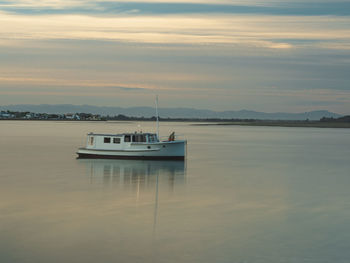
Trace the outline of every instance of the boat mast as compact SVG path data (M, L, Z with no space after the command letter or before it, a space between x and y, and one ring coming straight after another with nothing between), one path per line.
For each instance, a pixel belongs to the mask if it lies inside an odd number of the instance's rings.
M156 105L156 116L157 130L157 137L159 141L159 121L158 106L158 95L156 95L156 103L155 101Z

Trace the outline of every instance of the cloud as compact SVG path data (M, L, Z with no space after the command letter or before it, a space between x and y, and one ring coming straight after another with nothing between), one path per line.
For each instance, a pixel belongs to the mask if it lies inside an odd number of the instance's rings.
M233 1L225 0L213 2L205 0L179 1L142 1L138 3L126 1L33 1L0 1L0 25L7 25L0 28L0 103L40 102L59 103L65 102L113 105L117 102L124 106L131 101L143 105L145 97L159 93L170 106L193 106L203 108L220 109L245 108L267 111L277 111L281 108L300 109L310 103L320 106L328 103L333 110L346 113L350 96L348 82L350 35L350 16L332 15L318 15L321 11L309 12L313 3L324 8L330 3L326 1ZM307 12L293 15L294 10L307 6ZM343 5L342 1L338 1L333 5L340 10ZM153 10L155 2L163 3Z
M264 48L279 49L289 49L295 47L299 47L316 45L320 47L335 49L348 49L350 41L350 29L344 25L350 24L350 18L344 17L315 17L251 16L208 15L186 16L171 15L163 16L143 16L97 17L78 15L48 15L40 16L12 15L1 13L0 23L9 25L0 29L0 44L5 45L7 40L11 44L16 40L78 39L83 40L99 40L158 44L216 45L239 45ZM316 42L300 43L305 40L317 40ZM289 37L293 42L288 42Z
M123 14L158 15L171 14L213 14L217 13L230 14L244 14L277 15L301 15L303 16L326 15L350 16L350 3L341 0L331 2L327 1L318 1L317 4L313 0L305 1L242 1L218 0L214 2L207 0L196 0L184 1L180 0L168 1L161 0L147 1L108 1L90 0L80 1L76 0L56 1L36 1L17 0L13 1L4 1L0 2L0 8L5 11L17 14L37 15L54 14L83 14L87 15L112 16Z
M31 76L33 77L19 76L18 74L14 76L0 76L0 83L2 83L3 87L6 86L10 87L14 85L22 85L34 87L37 89L41 89L56 88L68 90L80 89L89 90L113 89L117 89L125 91L141 91L152 90L156 88L156 87L144 84L138 86L134 86L129 83L125 84L116 83L110 82L105 82L91 81L84 82L84 80L77 79L72 81L72 80L61 79L55 78L47 78L39 77Z
M160 3L144 2L128 2L104 2L96 3L96 13L112 15L127 12L128 10L137 9L139 14L150 14L152 15L171 14L229 14L233 15L240 14L273 15L285 15L306 16L325 15L346 16L350 15L350 2L339 2L335 1L331 2L319 2L316 4L313 2L277 1L263 4L250 2L246 3L228 2L196 2L164 2ZM90 11L88 10L80 9L82 13ZM77 9L72 12L79 12L79 9Z

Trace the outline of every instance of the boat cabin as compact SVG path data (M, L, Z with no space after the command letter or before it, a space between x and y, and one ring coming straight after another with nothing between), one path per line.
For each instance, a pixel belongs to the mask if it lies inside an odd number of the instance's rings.
M119 149L121 150L128 147L132 144L143 144L147 145L149 144L158 143L159 141L156 134L150 133L135 133L113 134L99 134L89 133L87 137L87 143L86 148L91 149L99 149L112 150Z

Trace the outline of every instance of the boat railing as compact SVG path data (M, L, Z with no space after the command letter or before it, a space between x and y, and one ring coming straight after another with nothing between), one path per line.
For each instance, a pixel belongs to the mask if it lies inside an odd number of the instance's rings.
M171 139L171 136L167 135L169 136L160 136L160 141L172 141L181 140L185 140L185 135L183 134L175 134L173 139Z

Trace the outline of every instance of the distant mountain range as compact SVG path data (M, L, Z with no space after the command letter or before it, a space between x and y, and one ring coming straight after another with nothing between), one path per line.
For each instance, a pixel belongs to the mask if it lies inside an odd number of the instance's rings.
M249 119L272 120L318 120L323 117L332 118L337 118L342 116L342 115L324 110L314 111L299 113L283 113L285 112L269 113L245 110L233 111L217 111L189 108L160 108L159 111L162 118L211 118L236 119ZM104 115L112 115L112 116L121 114L127 116L142 117L150 117L155 116L155 109L151 107L128 107L130 108L83 105L60 104L54 105L44 104L38 105L23 104L19 105L12 105L0 106L0 110L4 111L8 110L13 111L26 111L38 113L48 113L52 114L55 113L59 114L68 113L88 113Z

